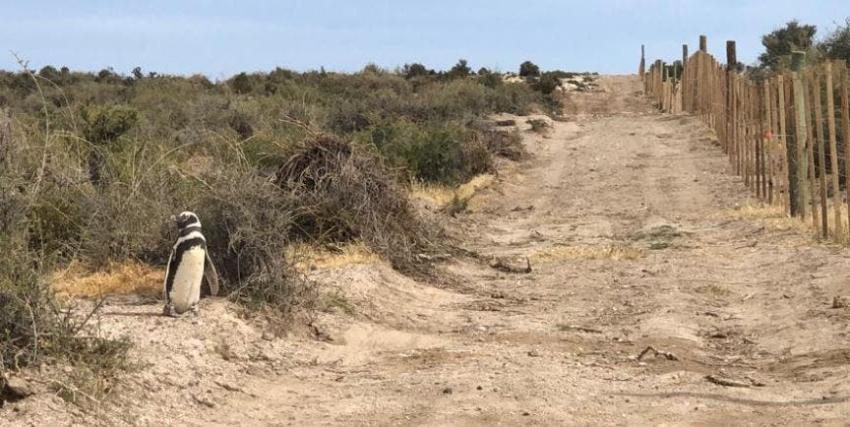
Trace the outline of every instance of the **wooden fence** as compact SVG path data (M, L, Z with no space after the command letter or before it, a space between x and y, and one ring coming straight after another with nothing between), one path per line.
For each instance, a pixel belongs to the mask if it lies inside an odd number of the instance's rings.
M639 69L646 93L663 113L692 113L713 129L734 170L756 197L767 203L782 206L789 215L809 219L821 236L844 240L850 238L850 139L850 72L845 61L826 61L807 66L804 52L796 52L789 58L790 70L763 76L753 76L740 72L736 57L735 42L727 42L727 64L722 64L708 53L706 36L700 36L700 50L689 57L687 53L687 46L683 46L683 59L670 65L657 60L648 70Z

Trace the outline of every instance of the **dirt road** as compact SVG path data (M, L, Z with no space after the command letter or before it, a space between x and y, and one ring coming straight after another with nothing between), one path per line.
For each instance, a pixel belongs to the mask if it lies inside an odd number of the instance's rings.
M850 251L819 244L793 223L772 217L769 210L749 207L748 195L706 130L695 118L656 114L640 96L636 77L602 77L600 91L571 95L567 122L558 122L547 137L529 135L527 143L535 158L502 171L496 182L473 199L470 212L460 215L448 226L467 248L488 256L529 258L531 274L503 273L471 260L450 262L445 268L459 279L450 284L420 284L375 261L317 270L314 278L337 290L338 314L322 314L315 323L325 341L292 337L276 338L233 315L232 308L219 300L204 307L201 318L172 325L149 317L103 317L104 329L132 334L137 344L136 356L148 364L144 371L133 375L122 392L135 397L96 419L158 425L159 414L167 414L171 423L197 425L302 425L325 424L386 425L657 425L800 424L845 425L850 419L850 348L847 344L850 308L832 308L833 296L849 295ZM189 343L174 343L175 333L192 337ZM183 366L187 371L174 375L170 366ZM156 312L159 306L135 309Z

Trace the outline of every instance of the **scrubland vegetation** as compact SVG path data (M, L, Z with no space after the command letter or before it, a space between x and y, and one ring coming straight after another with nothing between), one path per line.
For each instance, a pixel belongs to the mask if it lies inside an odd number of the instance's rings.
M788 57L793 50L805 51L809 63L816 63L828 59L850 61L850 18L847 18L844 23L829 31L819 34L817 27L799 22L795 20L790 21L783 26L763 36L761 41L765 50L758 58L757 68L775 70L787 69L790 65Z
M482 68L475 74L462 60L448 72L436 72L416 63L392 72L371 65L354 74L277 69L268 73L241 73L223 82L213 82L203 76L166 76L135 69L128 77L106 69L94 74L47 66L37 71L0 72L0 313L0 373L43 360L87 361L86 370L113 370L128 344L89 337L84 331L88 316L59 303L46 279L52 271L73 261L93 270L117 262L129 261L164 267L176 232L166 218L185 209L199 213L226 295L247 307L287 314L313 304L313 291L284 256L289 245L360 242L407 274L429 275L428 254L448 250L438 223L415 212L407 198L407 187L421 183L457 184L493 168L493 156L520 157L519 137L492 129L481 118L492 113L557 112L559 105L553 96L559 74L537 72L523 83L504 83L501 75Z

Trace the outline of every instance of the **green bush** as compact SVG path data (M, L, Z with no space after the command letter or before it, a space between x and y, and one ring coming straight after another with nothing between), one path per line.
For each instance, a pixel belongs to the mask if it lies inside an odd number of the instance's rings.
M531 86L535 90L545 95L551 95L560 85L560 79L555 76L548 74L544 74L532 82Z
M839 25L835 30L828 34L825 38L819 45L820 49L824 52L827 57L834 59L841 59L850 64L850 16L845 21L844 25Z
M775 70L782 67L782 58L791 54L792 50L801 50L805 51L811 48L814 44L814 37L817 30L816 26L810 25L801 25L797 20L790 20L784 27L777 29L762 37L762 43L765 48L765 52L760 55L758 59L762 67L767 67Z
M404 119L385 121L356 136L357 141L373 146L391 165L407 173L407 180L414 180L431 182L454 183L467 179L477 174L489 171L491 164L488 153L480 148L473 137L473 133L459 123L427 122L421 124Z
M485 68L481 68L478 73L478 79L479 83L489 88L493 89L497 87L503 83L501 75L498 73L492 72Z
M410 79L420 77L424 77L434 73L433 70L429 70L423 65L419 63L414 63L412 64L405 64L401 72L405 77L405 78Z
M105 171L107 152L116 149L115 144L118 138L135 125L138 118L137 110L124 106L86 106L81 111L81 117L84 126L82 132L85 139L93 145L89 147L89 153L87 160L90 181L98 186L103 183Z
M464 78L470 75L473 70L468 66L468 62L464 59L460 59L457 64L452 67L447 74L449 78Z
M138 119L138 112L130 107L117 105L115 106L90 106L84 107L81 111L81 118L85 127L82 130L84 138L90 142L97 145L101 145L113 142L135 125Z
M52 364L61 363L71 367L69 384L76 387L75 375L83 371L91 373L85 378L97 378L99 384L106 384L126 366L128 345L126 340L113 340L91 335L86 324L91 317L77 310L63 310L45 279L50 272L57 255L50 248L39 246L34 234L39 233L39 227L33 225L34 210L32 201L38 198L42 183L26 178L38 167L21 151L8 149L13 146L11 127L5 113L0 110L0 251L3 255L0 259L0 321L0 406L5 398L5 383L9 371L48 362ZM109 390L98 388L95 399Z
M520 77L536 77L540 76L540 71L539 67L530 61L525 61L520 65L519 72Z
M230 85L233 91L238 94L247 94L253 91L253 83L251 78L244 72L242 72L233 77L230 81Z

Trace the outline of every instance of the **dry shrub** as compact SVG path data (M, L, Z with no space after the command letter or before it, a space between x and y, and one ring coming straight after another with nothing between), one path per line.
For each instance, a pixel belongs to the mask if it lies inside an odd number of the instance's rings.
M531 127L530 131L540 134L545 134L552 126L545 120L541 118L534 118L532 119L528 119L527 122Z
M85 213L80 219L81 229L78 255L96 266L106 267L111 262L120 262L127 259L138 259L153 263L164 262L168 255L171 241L166 238L166 218L175 213L170 201L151 192L132 192L121 182L111 182L103 185L98 191L85 191L77 202L82 206Z
M54 255L30 234L39 228L33 223L34 209L43 183L39 174L33 172L21 156L15 157L25 150L24 144L11 144L11 132L6 115L0 112L0 164L0 194L0 287L0 380L0 401L7 398L5 379L8 372L45 361L61 362L73 366L72 373L84 369L101 379L118 374L112 367L124 366L129 345L126 341L106 339L88 334L87 324L97 307L80 317L79 311L61 307L44 278L53 265ZM39 176L35 181L29 176Z
M461 153L462 162L466 170L467 177L470 177L494 171L492 156L487 143L478 138L475 138L463 144Z
M44 353L43 346L45 342L40 340L39 335L50 329L54 322L49 305L50 297L47 288L40 283L37 271L37 259L33 253L4 239L0 246L4 254L0 262L0 327L0 375L8 368L15 369L26 366L39 359L40 353Z
M0 354L0 401L13 396L7 396L4 382L8 372L45 362L73 367L61 381L54 377L53 381L64 389L87 390L74 396L86 396L86 402L99 402L111 389L110 385L117 376L129 366L127 356L130 344L126 339L111 339L92 334L88 327L89 321L100 305L84 312L73 307L61 307L50 286L43 281L50 264L43 253L30 250L7 229L0 229L0 250L4 255L0 261ZM85 403L79 399L72 399L73 403Z
M427 224L415 214L405 192L400 186L394 174L374 155L350 143L328 135L320 135L305 141L279 170L276 179L278 185L299 200L301 208L295 213L296 238L322 242L343 242L360 240L374 251L386 257L396 269L407 272L423 271L417 255L433 251L436 247L435 239L437 231L433 225Z
M210 253L221 277L223 292L230 294L231 298L251 308L270 307L285 315L291 314L299 308L309 307L314 300L313 289L293 267L285 255L297 205L292 195L283 191L271 180L257 174L249 168L234 168L221 169L204 177L206 190L194 206L199 214Z
M515 161L519 161L528 157L528 153L522 143L522 137L518 130L508 131L501 130L488 126L483 126L477 130L477 139L486 146L488 151L494 155L506 158Z

